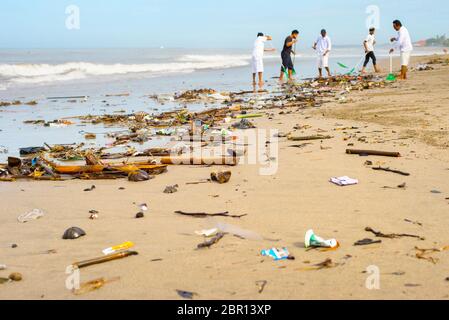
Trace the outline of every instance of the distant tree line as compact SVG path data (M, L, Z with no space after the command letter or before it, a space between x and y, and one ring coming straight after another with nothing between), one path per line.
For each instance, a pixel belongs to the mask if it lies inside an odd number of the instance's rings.
M426 45L429 46L449 46L449 38L446 37L446 35L437 36L436 37L432 38L426 40Z

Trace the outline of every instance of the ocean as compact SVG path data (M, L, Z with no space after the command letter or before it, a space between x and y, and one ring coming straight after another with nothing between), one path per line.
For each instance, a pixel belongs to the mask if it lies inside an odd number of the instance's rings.
M219 91L251 90L252 82L250 61L252 48L242 49L178 49L159 48L153 49L60 49L0 50L0 101L8 101L19 100L24 102L35 100L39 103L33 107L25 105L5 107L0 107L0 162L8 155L18 155L19 147L40 146L45 142L51 144L66 144L76 142L84 142L83 131L93 132L104 131L97 127L77 125L58 128L24 124L23 121L42 119L47 121L88 114L100 114L122 112L129 113L139 111L153 113L180 108L180 104L172 103L158 104L147 96L155 94L171 94L189 89L212 88ZM337 61L351 68L357 64L364 55L361 46L334 47L330 60L332 73L343 73L348 71L338 66ZM295 66L298 80L316 76L316 55L312 48L296 50ZM280 51L273 53L267 53L265 57L265 79L268 85L275 85L280 69ZM442 49L434 48L416 48L414 55L427 55L438 53ZM66 97L68 96L89 96L86 100L69 101L70 99L52 100L48 97ZM388 46L378 48L378 58L388 57ZM189 105L188 108L204 108L204 105ZM97 139L92 146L104 143L103 139ZM129 92L129 96L107 96Z

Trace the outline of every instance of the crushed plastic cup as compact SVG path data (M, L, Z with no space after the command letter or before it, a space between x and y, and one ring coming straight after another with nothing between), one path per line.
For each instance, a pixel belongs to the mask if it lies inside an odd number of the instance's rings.
M338 241L335 239L326 240L316 235L313 230L308 230L305 235L305 247L307 248L314 247L333 248L337 248L339 245Z

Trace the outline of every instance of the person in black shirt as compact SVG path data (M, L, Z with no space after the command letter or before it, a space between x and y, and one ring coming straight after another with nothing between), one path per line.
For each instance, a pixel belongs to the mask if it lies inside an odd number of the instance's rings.
M294 67L293 62L291 57L291 53L296 54L292 49L293 49L293 45L298 42L297 38L299 34L299 30L294 30L285 40L283 49L281 55L282 60L282 64L280 76L280 81L282 82L284 78L284 74L285 70L288 70L288 80L291 80Z

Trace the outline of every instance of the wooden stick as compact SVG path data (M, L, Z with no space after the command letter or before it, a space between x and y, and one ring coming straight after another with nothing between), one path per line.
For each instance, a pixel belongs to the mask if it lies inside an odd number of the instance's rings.
M111 261L125 258L131 256L138 255L138 252L132 251L127 251L119 253L118 253L106 256L78 262L73 263L73 266L78 268L79 269L94 265L103 263Z
M416 235L406 234L385 234L381 232L378 232L369 227L368 227L364 229L366 230L365 231L373 233L375 236L379 237L392 239L404 237L409 237L416 238L420 240L425 240L425 238Z
M395 173L405 176L410 176L410 173L405 172L397 170L394 170L389 168L385 168L378 166L380 167L375 167L371 169L378 171L383 171Z
M361 150L351 149L347 149L346 152L348 154L368 155L378 156L395 157L401 157L401 154L398 152L389 152L370 150Z
M240 218L245 216L248 214L240 215L230 215L229 212L213 213L189 213L181 211L175 211L175 213L182 215L190 216L199 218L212 217L220 216L234 218Z
M197 249L207 248L210 247L215 244L219 242L225 235L225 233L218 233L217 235L209 240L206 240L205 242L198 244Z
M298 136L290 136L289 135L288 140L295 141L303 141L318 140L322 140L331 139L334 137L330 136L317 135L315 136L306 136L302 137Z

